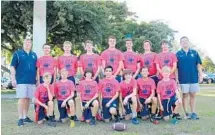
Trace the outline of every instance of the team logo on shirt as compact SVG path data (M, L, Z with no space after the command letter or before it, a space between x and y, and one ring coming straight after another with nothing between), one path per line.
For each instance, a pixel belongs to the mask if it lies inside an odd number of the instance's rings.
M142 90L142 92L143 94L147 94L148 90L147 92L147 89L146 89Z
M88 63L88 67L93 67L93 64L92 63Z
M174 88L173 85L168 85L166 88L165 94L167 95L171 95L173 91Z
M48 92L47 91L43 94L41 94L41 97L43 101L47 101L48 99Z
M60 92L62 96L65 96L67 93L67 91L64 87L63 90L62 88Z
M144 64L145 64L146 67L149 67L150 63L150 61L149 60L145 60Z
M66 69L70 69L71 65L69 64L67 64L65 65Z
M42 65L46 68L50 67L49 66L49 63L45 63Z
M171 95L172 91L168 89L166 91L166 95Z
M134 62L134 57L130 56L128 56L127 61L130 65L131 64Z
M90 94L91 92L91 90L90 89L86 89L85 92L85 94Z

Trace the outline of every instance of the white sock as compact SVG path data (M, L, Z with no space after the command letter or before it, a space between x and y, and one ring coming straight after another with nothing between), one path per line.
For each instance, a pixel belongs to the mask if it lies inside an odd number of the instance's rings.
M137 112L132 112L132 118L136 118L137 116Z

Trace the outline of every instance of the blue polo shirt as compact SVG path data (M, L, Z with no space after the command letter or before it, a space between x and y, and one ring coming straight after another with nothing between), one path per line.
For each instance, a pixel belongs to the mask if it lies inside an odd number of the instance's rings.
M16 75L15 75L17 83L18 84L36 84L36 74L37 70L36 67L37 57L36 53L35 53L31 51L29 53L25 52L22 48L22 50L18 50L14 52L13 57L10 65L14 67L16 71Z
M190 49L189 50L187 53L182 49L176 53L177 58L178 60L177 65L178 71L178 75L179 83L182 84L187 84L198 83L198 69L197 65L200 64L202 64L200 57L197 51Z

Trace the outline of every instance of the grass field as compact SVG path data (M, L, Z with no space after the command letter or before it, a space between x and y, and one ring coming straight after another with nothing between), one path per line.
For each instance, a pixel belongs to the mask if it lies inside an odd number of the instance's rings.
M178 125L173 125L169 122L160 121L160 125L154 125L147 121L139 121L142 122L138 125L133 125L130 121L126 122L122 121L128 124L127 125L128 129L123 132L118 132L111 130L111 123L106 123L100 122L94 127L91 126L85 123L79 122L76 123L76 127L71 129L68 124L57 124L57 127L55 128L48 127L45 125L40 126L34 123L30 124L27 124L23 127L17 127L16 123L17 119L17 103L16 99L6 99L2 100L1 109L2 107L1 124L1 135L17 135L21 134L32 135L43 135L47 134L64 135L68 134L75 135L215 135L215 90L202 90L197 97L197 113L199 114L200 120L196 121L186 120L182 120ZM29 114L29 118L33 118L34 113L33 111L33 107L32 105ZM59 116L57 112L57 117Z

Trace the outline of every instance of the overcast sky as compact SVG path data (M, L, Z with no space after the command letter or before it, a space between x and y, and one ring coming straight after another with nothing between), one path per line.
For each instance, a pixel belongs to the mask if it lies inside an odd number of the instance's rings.
M188 36L191 42L195 44L199 48L204 50L209 56L215 64L215 48L214 50L215 42L215 5L213 0L125 0L126 1L130 11L136 12L137 16L138 16L140 21L162 20L168 23L171 28L180 32L176 35L176 39L178 42L181 36ZM118 0L123 2L124 0Z

